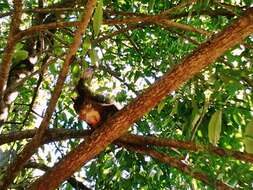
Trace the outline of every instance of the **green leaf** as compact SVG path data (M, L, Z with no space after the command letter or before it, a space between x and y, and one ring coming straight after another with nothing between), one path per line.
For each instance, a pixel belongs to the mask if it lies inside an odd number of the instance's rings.
M79 74L80 71L79 66L78 64L74 64L72 68L72 73L75 75Z
M67 182L66 189L67 190L72 190L72 186L68 183Z
M245 130L243 142L244 142L246 152L251 153L253 153L253 118L247 125Z
M200 114L196 112L193 116L192 114L191 128L192 129L195 127L201 116Z
M158 105L158 109L157 107L158 114L160 114L165 105L165 100L161 101Z
M99 0L98 4L95 11L93 21L93 27L95 35L96 37L99 33L101 24L102 24L103 18L103 0Z
M19 62L28 58L28 52L24 50L19 50L14 53L14 58L16 62Z
M97 66L99 65L97 65L98 57L97 53L95 49L91 49L93 50L89 51L89 53L92 65Z
M126 91L122 90L122 91L118 93L115 99L117 102L124 102L126 100L127 96Z
M211 117L208 127L208 132L209 142L213 144L214 145L216 145L218 142L220 138L221 129L222 117L222 111L220 110L218 111L216 111Z
M82 51L83 55L85 55L90 47L91 47L91 43L89 38L85 38L83 42Z
M50 64L49 67L50 72L54 75L56 75L58 71L56 65L54 64Z
M15 46L15 50L18 51L16 50L21 50L23 48L24 44L20 43L17 43Z

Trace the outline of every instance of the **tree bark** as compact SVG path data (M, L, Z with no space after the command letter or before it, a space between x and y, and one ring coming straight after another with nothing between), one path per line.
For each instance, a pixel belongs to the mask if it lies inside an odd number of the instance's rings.
M178 65L148 88L145 92L134 100L127 106L121 110L103 124L101 128L97 128L86 141L82 143L72 151L62 160L54 166L51 170L47 172L40 178L36 182L31 185L30 189L43 190L55 189L62 182L69 177L84 164L102 151L111 143L116 139L123 135L131 125L139 119L146 113L159 103L167 94L172 92L180 87L181 85L203 69L212 63L227 50L242 42L244 38L253 33L253 8L249 8L243 16L223 31L219 33L202 45L190 55L183 60L181 64Z
M69 67L72 62L74 56L82 42L82 38L90 20L92 16L94 9L96 5L96 0L89 0L86 6L86 10L83 17L78 29L76 31L73 42L70 46L68 54L67 54L63 65L58 78L56 85L48 106L44 117L41 123L39 128L34 136L28 144L26 144L24 148L20 154L18 154L14 161L7 167L6 173L2 180L0 184L0 189L3 190L7 189L9 185L18 174L18 173L29 159L36 151L38 147L42 144L44 138L43 138L54 110L57 102L60 95L66 78L68 73Z

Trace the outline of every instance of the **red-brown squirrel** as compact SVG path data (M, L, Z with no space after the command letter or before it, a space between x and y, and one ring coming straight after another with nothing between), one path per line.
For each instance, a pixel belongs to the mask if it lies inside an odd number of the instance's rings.
M111 116L116 112L118 111L117 107L113 104L110 103L108 99L101 95L96 95L90 91L90 89L86 86L85 82L90 78L91 78L93 71L92 69L87 69L84 73L82 77L80 77L80 79L76 87L76 91L78 95L75 99L73 99L74 104L74 108L76 112L79 116L79 119L84 121L92 127L96 127L102 124L107 118Z

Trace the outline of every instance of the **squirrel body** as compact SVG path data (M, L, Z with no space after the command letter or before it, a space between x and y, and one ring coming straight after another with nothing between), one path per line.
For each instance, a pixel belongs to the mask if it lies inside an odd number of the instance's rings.
M101 95L97 95L91 92L89 88L86 86L85 82L87 79L85 73L84 76L80 78L78 83L76 87L76 91L78 95L75 99L73 99L74 104L74 108L76 112L79 116L79 119L84 121L88 123L91 127L97 127L97 126L102 124L107 118L111 116L118 111L117 107L113 104L110 103L108 99Z

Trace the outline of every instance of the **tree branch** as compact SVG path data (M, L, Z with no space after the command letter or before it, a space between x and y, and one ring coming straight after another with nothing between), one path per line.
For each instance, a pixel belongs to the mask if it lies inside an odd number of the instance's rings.
M46 112L38 130L37 130L35 135L32 139L24 148L21 153L17 155L16 159L7 167L6 173L2 180L2 182L0 185L0 189L3 190L7 189L9 185L17 175L27 161L34 153L41 144L43 140L43 137L47 128L58 99L60 95L68 72L69 66L72 62L73 58L81 43L82 37L87 27L91 17L96 4L96 0L89 0L87 3L83 18L75 34L73 43L70 46L68 54L67 54L63 65L61 70L53 93Z
M72 8L76 5L84 6L82 5L86 4L86 0L64 0L57 3L55 3L47 7L43 8L42 7L31 9L25 9L21 11L27 13L33 12L31 13L54 13L59 12L72 11L77 10L84 11L84 8ZM0 18L1 18L5 16L9 16L9 15L13 14L13 9L12 11L5 13L0 13Z
M210 145L205 145L195 144L194 142L190 141L185 141L169 139L156 137L148 136L144 136L129 134L125 134L118 139L120 143L121 142L129 144L140 145L142 146L147 145L152 145L162 147L172 148L185 149L189 151L196 152L204 152L218 155L219 156L232 157L239 160L248 162L253 163L253 154L250 154L245 152L235 151L218 147Z
M149 15L141 14L141 15L134 13L129 13L125 15L122 12L123 16L127 16L131 15L132 17L131 18L113 19L104 19L104 24L111 25L127 24L131 23L139 23L139 22L148 24L149 23L161 24L166 27L175 27L179 28L183 30L195 32L200 33L200 34L209 36L212 34L211 33L202 29L198 29L187 25L175 22L167 19L171 19L184 17L189 15L187 14L189 13L184 13L177 15L172 15L166 16L166 14L173 14L168 9L169 13L163 12L157 15ZM21 39L26 36L30 36L35 34L38 32L52 29L70 27L75 27L79 25L79 21L74 21L72 22L61 22L45 24L34 26L22 31L13 38L17 41ZM206 10L200 11L202 12L198 14L204 14L212 16L222 15L229 16L234 16L234 14L230 13L228 14L225 10L225 13L223 9L218 9L214 11ZM110 35L104 37L106 39L119 33L121 33L124 31L118 31ZM139 28L138 24L134 26L129 26L129 28ZM101 39L95 40L95 42L99 41L104 40L103 38ZM59 8L63 10L65 9L63 8ZM128 30L127 28L124 30ZM66 10L68 9L67 7ZM194 14L193 12L192 15Z
M133 24L140 23L152 23L165 25L167 27L174 27L187 31L196 32L205 35L209 36L211 33L202 29L198 29L188 25L179 23L169 20L166 18L162 16L158 15L148 15L144 16L134 17L129 18L115 19L110 19L104 20L103 24L110 25L129 24L135 23Z
M245 15L240 18L229 27L224 30L202 45L189 56L184 59L183 62L167 73L156 82L141 95L134 100L132 102L106 121L101 127L96 129L87 140L83 142L72 151L63 159L56 164L51 170L47 172L33 184L32 184L30 189L52 189L56 188L59 184L70 176L84 164L102 151L111 143L116 139L123 135L131 125L139 119L146 113L159 103L167 94L172 92L185 82L201 71L204 68L212 63L226 51L242 41L253 32L253 8L249 8ZM52 179L49 182L48 179Z
M19 27L21 23L22 7L22 0L14 0L14 10L12 19L10 27L10 31L8 35L8 38L6 46L3 53L2 62L0 65L0 121L1 119L1 115L3 111L4 107L4 103L3 99L4 97L4 93L6 86L7 81L9 74L12 58L13 55L16 42L14 37L19 31Z
M14 37L15 40L19 40L23 38L24 37L30 36L34 35L39 32L48 30L53 29L61 28L72 27L74 26L77 27L81 24L79 21L74 21L72 22L55 22L46 24L42 24L34 26L31 27L27 29L22 31L16 35Z
M161 162L165 163L170 166L176 168L184 173L185 173L209 185L214 187L219 190L232 190L234 189L230 187L221 181L220 180L216 180L210 179L208 175L205 174L200 172L196 172L192 169L186 164L181 161L167 155L168 154L161 153L150 148L149 148L142 146L134 146L123 144L122 145L123 147L131 151L137 152L139 153L148 155L160 161Z
M191 141L186 141L176 140L158 137L152 136L143 136L131 134L127 133L119 138L116 142L120 142L121 143L137 145L141 146L152 145L159 147L175 148L180 149L184 149L193 152L203 152L213 154L224 157L232 157L239 160L247 162L253 163L253 155L245 152L235 151L214 146L210 145L204 145L196 144ZM43 143L48 143L56 141L65 140L73 138L86 138L91 135L91 131L84 130L62 129L47 129L44 136ZM35 135L36 130L24 130L26 131L7 133L9 134L0 134L0 146L6 143L10 143L15 141L20 140L31 138Z

